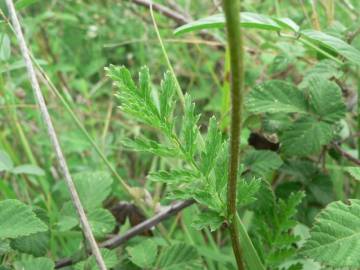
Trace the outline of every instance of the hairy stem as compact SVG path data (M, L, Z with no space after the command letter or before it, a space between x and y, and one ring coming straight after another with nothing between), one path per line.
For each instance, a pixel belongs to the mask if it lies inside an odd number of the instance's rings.
M236 194L237 178L239 159L239 151L241 127L242 115L242 109L244 86L244 54L242 32L240 26L240 1L228 0L223 0L223 5L226 21L226 26L228 37L228 44L230 55L231 90L231 100L232 104L231 109L230 145L230 154L229 171L227 197L227 208L230 227L229 225L232 245L238 268L240 270L244 269L244 263L239 238L239 232L236 220L234 219L237 213L236 204Z
M78 214L86 240L87 240L95 257L97 264L101 270L107 270L98 246L92 233L91 228L73 181L71 176L64 156L49 114L44 98L40 89L40 86L36 76L34 67L32 63L29 51L26 44L16 12L14 5L12 0L6 0L6 2L9 12L10 17L14 27L16 37L19 43L20 48L26 67L32 88L37 102L39 106L41 115L45 124L57 158L63 173L65 181L68 187L75 208Z

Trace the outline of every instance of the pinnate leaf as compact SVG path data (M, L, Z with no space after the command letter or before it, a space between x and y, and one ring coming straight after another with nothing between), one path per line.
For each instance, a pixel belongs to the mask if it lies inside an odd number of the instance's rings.
M128 139L123 139L122 142L123 146L124 146L128 149L133 151L146 152L163 157L175 157L179 155L178 149L171 147L169 147L152 140L144 138L136 138L132 140Z
M149 178L153 181L157 182L161 182L170 184L187 183L191 182L199 178L199 174L196 172L192 170L184 169L176 169L178 170L164 171L160 171L154 172L149 175Z
M195 153L196 148L197 148L196 144L198 132L198 128L197 123L199 119L200 116L195 114L195 105L192 101L190 96L186 94L185 99L185 110L183 119L182 132L183 143L184 147L184 151L188 160L192 159Z
M218 229L223 223L224 221L224 217L220 216L219 213L214 211L209 210L207 211L201 212L195 219L192 225L192 226L198 230L205 229L203 228L209 227L210 231L214 231Z
M164 76L164 80L161 83L161 87L159 92L160 100L160 116L164 122L169 121L172 113L173 105L173 96L176 88L174 79L171 73L167 72Z
M258 192L261 186L261 180L259 179L253 179L249 181L246 181L242 179L238 181L237 188L237 203L239 206L243 206L251 203L255 201L256 199L256 195Z
M205 149L202 155L202 161L201 168L202 172L206 177L214 166L214 163L215 165L217 155L218 155L222 145L222 136L217 126L216 118L212 117L211 119L210 117L208 131L205 143Z

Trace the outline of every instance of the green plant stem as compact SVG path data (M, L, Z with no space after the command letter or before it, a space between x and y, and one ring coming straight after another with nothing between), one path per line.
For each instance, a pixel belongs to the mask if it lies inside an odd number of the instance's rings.
M164 56L167 66L171 73L174 79L178 96L183 109L185 108L185 98L180 85L178 81L173 68L170 61L163 42L154 16L152 0L150 0L150 12L152 20L155 30L157 37L161 47L162 52Z
M240 159L239 155L239 151L242 115L242 111L244 84L244 53L242 32L240 26L240 1L228 0L223 0L223 5L226 21L226 26L228 38L228 45L230 56L231 90L231 100L232 104L231 111L230 142L230 153L229 172L227 192L227 212L229 223L229 227L233 251L236 259L237 265L239 270L245 270L242 252L239 239L239 231L235 217L237 212L236 201L238 164Z
M357 105L358 109L357 114L358 112L357 118L357 122L358 132L360 129L360 87L359 89L360 85L360 80L359 78L357 82L358 86L358 94ZM358 153L358 157L360 160L360 138L359 136L357 140ZM360 73L360 68L357 68L358 72L358 74L360 74L359 71Z

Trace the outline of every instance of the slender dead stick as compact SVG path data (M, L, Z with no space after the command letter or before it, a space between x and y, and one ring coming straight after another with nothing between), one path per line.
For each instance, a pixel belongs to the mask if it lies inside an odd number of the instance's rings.
M333 143L332 145L334 149L335 149L345 158L355 164L359 166L360 166L360 160L356 158L350 154L348 153L340 147L337 143Z
M176 214L185 208L190 206L196 202L193 200L187 200L185 201L178 202L172 205L167 209L157 214L151 218L146 220L143 222L133 227L126 232L122 235L118 235L108 240L101 243L100 246L106 248L112 249L117 247L123 244L132 238L140 234L146 230L150 229L164 220ZM65 258L56 262L55 268L57 269L77 263L77 259Z
M30 56L21 28L15 9L14 5L12 0L5 0L8 8L12 23L14 27L17 40L18 40L21 52L24 59L29 78L44 122L47 128L48 134L52 143L57 158L63 173L67 185L70 192L73 203L79 216L80 221L86 240L90 243L91 250L95 257L100 270L106 270L106 267L98 246L93 235L83 207L82 208L81 202L68 168L65 158L63 154L53 125L43 96L41 92L40 88Z
M189 21L191 21L188 17L183 15L178 12L172 10L167 7L156 3L152 3L153 9L166 16L172 19L179 25L189 23ZM149 0L132 0L133 3L146 7L150 7L151 1Z

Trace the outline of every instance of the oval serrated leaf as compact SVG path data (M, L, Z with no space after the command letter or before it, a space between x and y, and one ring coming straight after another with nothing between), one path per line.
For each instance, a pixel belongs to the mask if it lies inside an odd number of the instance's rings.
M317 115L319 115L321 120L331 124L335 123L344 117L346 112L346 107L342 97L342 93L340 87L334 83L319 76L313 75L309 79L309 102L312 108Z
M317 216L315 224L310 233L310 237L306 243L303 250L303 255L307 256L317 261L333 267L360 267L360 259L359 255L360 241L360 200L350 200L350 204L346 204L340 201L334 202L330 204Z
M31 270L50 270L54 269L55 265L53 261L48 258L44 257L41 257L37 258L32 258L21 262L22 268L20 269Z
M250 112L255 113L280 113L278 112L287 113L306 113L307 109L307 105L306 100L302 92L295 86L289 83L282 81L273 80L261 84L255 87L249 94L246 103L246 107Z
M95 209L95 210L89 213L88 216L89 221L93 232L96 237L102 237L111 232L114 228L116 223L114 217L108 210L104 209Z
M5 200L0 202L0 239L9 238L15 238L28 235L39 232L43 232L48 229L46 225L38 218L35 215L35 214L30 207L17 200L11 200Z
M112 180L111 176L107 173L102 171L97 171L93 172L84 172L78 173L74 175L74 182L78 191L80 199L84 206L86 210L90 210L100 206L103 201L107 198L111 191Z
M132 262L136 265L142 268L142 269L151 267L155 261L157 253L157 247L156 243L152 240L149 239L135 246L131 247L129 247L126 249L129 254L130 257L129 257Z
M186 267L188 267L193 264L197 262L199 255L195 247L184 243L178 243L164 248L159 258L158 264L161 269L165 270L186 269L190 269ZM193 270L194 268L189 267Z
M320 152L322 146L328 144L331 140L334 134L333 132L332 125L318 120L311 116L304 116L296 121L286 129L280 137L281 149L285 154L290 155L304 156Z

